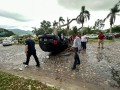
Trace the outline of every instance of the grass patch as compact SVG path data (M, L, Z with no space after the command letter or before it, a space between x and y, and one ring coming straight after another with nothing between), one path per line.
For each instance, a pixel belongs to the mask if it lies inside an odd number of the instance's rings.
M98 42L98 39L88 39L88 42ZM103 41L108 42L113 42L115 40L108 40L106 39Z
M3 72L0 71L0 90L58 90L56 88L52 87L50 87L36 80L27 79L21 78L23 77L14 76L14 75Z
M120 38L115 38L116 41L120 41Z

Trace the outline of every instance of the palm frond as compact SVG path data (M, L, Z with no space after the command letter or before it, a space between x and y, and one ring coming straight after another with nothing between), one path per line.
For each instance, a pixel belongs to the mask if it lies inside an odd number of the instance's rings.
M119 16L120 16L120 14L115 14Z
M103 21L105 22L107 18L109 18L111 14L110 12L105 19Z
M84 12L85 10L85 6L82 6L81 11Z
M90 15L89 11L87 10L86 10L83 12L87 14Z

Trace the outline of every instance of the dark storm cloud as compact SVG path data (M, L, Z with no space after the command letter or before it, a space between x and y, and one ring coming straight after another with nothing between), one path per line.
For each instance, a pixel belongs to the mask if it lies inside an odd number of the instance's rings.
M58 4L68 9L74 9L81 10L81 6L85 5L87 9L95 11L98 10L109 10L119 1L117 0L58 0Z
M26 22L31 20L17 13L14 13L6 11L0 10L0 16L7 18L17 20L15 21Z

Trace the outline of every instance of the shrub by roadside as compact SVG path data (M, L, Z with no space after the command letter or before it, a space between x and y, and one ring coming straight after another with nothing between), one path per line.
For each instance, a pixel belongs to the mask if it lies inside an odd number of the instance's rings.
M16 76L3 72L0 71L0 90L58 90L56 88L52 87L50 87L36 80L26 79L25 79L21 77Z

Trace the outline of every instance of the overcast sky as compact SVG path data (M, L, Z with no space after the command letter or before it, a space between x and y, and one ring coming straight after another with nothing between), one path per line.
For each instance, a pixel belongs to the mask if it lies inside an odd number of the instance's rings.
M58 21L59 17L62 16L66 21L67 17L71 19L76 17L80 12L81 10L81 6L85 5L87 10L90 12L91 16L90 15L90 20L83 25L86 26L93 26L95 21L95 20L100 19L104 19L110 11L110 9L119 1L117 0L0 0L0 27L5 28L17 28L27 30L32 30L31 26L32 27L37 27L37 29L40 25L40 22L44 20L49 20L47 21L53 22L54 20ZM116 17L116 20L115 25L120 25L120 21L119 23L120 17L119 19L120 15L119 17ZM80 24L79 26L76 22L72 22L74 23L71 23L71 27L77 25L78 27L78 28L82 26ZM109 26L109 20L107 20L106 23L105 28L108 28Z

